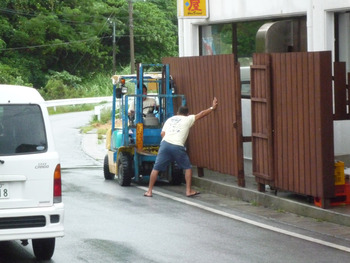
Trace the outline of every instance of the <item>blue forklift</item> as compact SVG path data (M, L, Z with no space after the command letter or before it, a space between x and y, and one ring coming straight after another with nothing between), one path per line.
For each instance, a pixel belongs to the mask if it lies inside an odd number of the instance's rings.
M174 91L174 85L170 75L168 64L137 64L137 75L128 75L116 76L113 80L113 97L111 117L111 129L107 133L106 143L107 153L104 159L103 171L106 180L113 180L117 174L118 183L122 186L130 186L131 182L139 183L143 181L148 181L157 155L161 140L161 130L164 123L168 118L174 115L174 108L187 104L184 95L176 95ZM182 183L184 178L183 171L179 169L175 162L168 166L167 172L160 173L158 180L165 181L175 185ZM143 106L143 100L146 98L153 98L156 103L156 106ZM151 73L146 73L145 68L160 68L161 72ZM133 103L134 114L130 117L129 108ZM144 86L148 87L149 92L145 95L142 90ZM134 88L134 92L130 91L130 82ZM153 93L150 92L151 86Z

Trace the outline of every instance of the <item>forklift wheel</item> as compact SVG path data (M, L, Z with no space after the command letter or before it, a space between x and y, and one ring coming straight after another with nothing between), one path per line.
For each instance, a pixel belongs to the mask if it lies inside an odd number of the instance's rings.
M120 152L119 155L118 162L117 160L118 168L118 181L121 186L130 186L131 182L132 175L132 171L131 164L132 166L131 160L132 160L130 155L126 153Z
M106 155L104 159L104 164L103 168L104 176L106 180L113 180L115 176L112 172L111 174L109 170L108 155Z
M172 176L171 174L170 184L175 185L181 185L184 179L184 177L183 170L179 168L176 164L172 164Z

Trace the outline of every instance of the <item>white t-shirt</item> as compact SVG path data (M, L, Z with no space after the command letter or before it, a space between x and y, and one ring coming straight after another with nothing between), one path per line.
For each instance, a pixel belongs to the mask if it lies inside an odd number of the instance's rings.
M167 142L176 145L184 146L188 136L190 128L192 127L195 122L195 115L184 116L182 115L175 115L167 120L164 125L162 131L164 131L166 135L162 138Z
M142 101L143 105L142 104L143 110L143 114L147 114L150 110L149 106L156 106L156 102L155 99L146 97L146 99ZM129 114L131 111L135 111L135 107L136 99L135 97L135 102L131 104L128 110Z

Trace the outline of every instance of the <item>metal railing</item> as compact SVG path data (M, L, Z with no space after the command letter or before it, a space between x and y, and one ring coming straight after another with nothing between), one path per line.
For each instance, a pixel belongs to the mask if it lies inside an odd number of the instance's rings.
M72 105L87 104L91 104L105 102L112 102L113 97L112 96L109 96L105 97L100 97L80 98L66 99L54 100L50 100L46 101L46 103L47 107L51 107L62 106Z

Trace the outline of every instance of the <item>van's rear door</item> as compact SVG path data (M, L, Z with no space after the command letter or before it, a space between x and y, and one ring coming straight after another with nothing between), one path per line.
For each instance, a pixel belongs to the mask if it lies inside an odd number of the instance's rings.
M57 153L48 151L48 143L44 120L41 108L38 104L0 104L0 208L22 208L46 206L52 205L53 201L53 180L55 168L57 164L58 157Z

